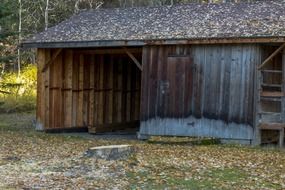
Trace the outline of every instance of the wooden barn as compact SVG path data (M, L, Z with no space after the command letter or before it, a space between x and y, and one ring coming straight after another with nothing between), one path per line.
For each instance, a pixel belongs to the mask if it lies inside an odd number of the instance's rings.
M38 74L37 125L46 131L62 131L87 130L91 133L101 133L137 127L140 138L156 135L213 137L250 144L259 144L263 135L269 134L269 131L276 131L281 146L284 141L285 111L285 5L285 1L259 1L255 3L192 4L168 6L107 9L101 9L83 12L23 42L23 48L37 48Z

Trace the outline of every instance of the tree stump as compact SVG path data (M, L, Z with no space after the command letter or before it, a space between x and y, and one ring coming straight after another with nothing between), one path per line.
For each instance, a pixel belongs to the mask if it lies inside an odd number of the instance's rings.
M112 160L116 160L127 159L130 155L134 153L134 147L130 145L112 145L108 146L102 146L89 148L87 152L86 151L86 156L90 157L94 157L99 159Z

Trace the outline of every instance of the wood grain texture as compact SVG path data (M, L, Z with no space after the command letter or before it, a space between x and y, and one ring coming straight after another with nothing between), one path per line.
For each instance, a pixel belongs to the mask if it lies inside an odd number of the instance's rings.
M207 125L198 127L202 135L203 130L208 131L207 134L216 133L213 128L215 121L223 122L225 126L229 125L238 127L240 126L240 132L252 137L253 125L255 117L254 112L254 101L255 71L256 67L261 61L259 57L261 53L259 45L252 44L232 45L223 44L225 45L184 45L162 46L147 46L143 48L143 65L141 111L141 119L143 124L140 130L144 132L144 126L148 129L147 134L153 134L159 130L159 135L164 135L165 127L161 129L154 127L154 123L157 124L161 121L165 124L164 119L183 122L179 124L177 123L173 126L196 126L195 122L200 119L205 120ZM196 118L187 124L183 118ZM181 129L172 129L174 135ZM236 129L231 132L237 132L239 129ZM194 133L199 135L199 131ZM248 126L249 130L245 130ZM166 134L170 135L170 131Z
M118 126L122 129L121 123L137 123L140 116L140 106L141 72L129 57L122 50L121 54L115 49L116 54L104 53L101 49L99 54L84 54L76 51L76 49L63 49L59 54L57 50L41 49L38 52L39 62L39 68L43 67L46 61L50 59L55 54L57 54L55 59L51 62L44 72L39 71L38 80L37 120L45 130L54 129L85 128L89 127L94 133L98 125L101 131L111 131L115 130L114 126ZM137 59L141 61L141 52L130 50ZM106 126L106 130L101 128Z
M41 71L44 66L46 63L46 57L45 53L46 53L44 49L38 49L37 52L37 58L38 56L37 65L38 69L37 76L37 99L36 122L37 122L36 127L38 130L42 130L45 122L45 96L44 98L45 90L45 77L43 73Z

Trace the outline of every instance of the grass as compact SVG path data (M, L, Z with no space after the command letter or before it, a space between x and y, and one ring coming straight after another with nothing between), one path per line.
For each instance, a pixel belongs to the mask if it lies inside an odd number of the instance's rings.
M170 187L180 189L191 189L195 190L204 189L228 189L227 187L223 188L223 184L226 182L234 184L240 183L244 180L246 180L248 176L243 172L238 169L213 169L215 170L210 170L202 174L197 175L192 178L186 179L188 178L180 177L181 178L171 176L166 174L163 178L162 183L158 185L155 181L148 177L148 184L144 187L147 189L165 189ZM131 189L138 189L136 179L143 178L149 176L149 173L145 171L142 172L134 173L127 173L128 177L134 180L133 184L131 185Z
M223 145L214 139L172 138L161 138L157 137L145 142L133 140L111 139L104 139L97 136L93 138L66 134L49 134L34 131L34 112L26 113L0 114L0 189L48 189L115 189L195 189L285 189L285 150L233 145ZM107 161L84 157L84 153L89 147L111 144L131 144L136 147L137 153L127 160L119 161Z

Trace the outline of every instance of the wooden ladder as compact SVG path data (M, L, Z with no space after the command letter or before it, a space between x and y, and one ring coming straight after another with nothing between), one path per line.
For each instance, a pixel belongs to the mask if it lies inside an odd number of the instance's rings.
M258 71L258 91L257 108L258 126L261 134L265 130L273 130L279 132L279 138L278 143L280 147L284 147L284 140L285 118L285 98L284 94L285 90L285 62L285 51L283 51L282 70L273 70L260 68ZM267 77L272 77L281 78L280 83L274 83L270 82ZM279 110L275 109L279 106Z

